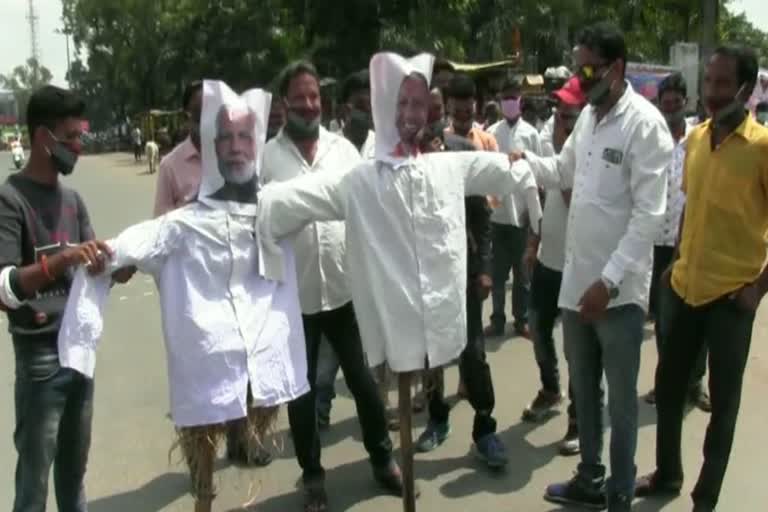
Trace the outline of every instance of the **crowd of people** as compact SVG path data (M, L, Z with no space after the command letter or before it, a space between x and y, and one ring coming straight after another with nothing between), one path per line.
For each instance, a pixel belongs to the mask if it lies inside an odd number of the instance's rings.
M95 347L103 329L102 310L111 285L129 281L137 269L153 276L159 288L169 369L172 417L190 470L197 511L209 510L215 494L211 478L217 438L225 439L227 458L240 464L266 466L273 459L264 442L279 405L287 404L290 432L302 475L305 512L329 511L319 433L330 427L334 387L339 367L354 401L374 479L388 492L400 496L405 486L388 431L400 428L388 399L393 374L420 372L428 421L414 446L422 453L438 449L451 431L441 368L458 360L460 393L475 410L471 446L492 471L505 467L510 459L497 431L492 367L485 356L485 339L513 334L531 339L541 387L521 415L524 421L540 422L567 399L569 408L559 453L581 456L575 476L545 489L547 501L615 512L629 511L634 498L681 493L684 479L680 446L686 401L710 413L701 472L692 494L694 512L715 511L730 455L756 311L768 288L765 236L768 232L768 131L746 107L759 76L755 52L735 45L717 48L705 68L702 95L709 119L687 120L688 89L682 75L672 74L661 83L655 105L633 90L625 78L627 48L622 33L610 24L598 23L583 30L574 49L573 75L552 96L552 115L540 130L523 119L525 100L519 79L509 78L498 93L498 102L477 106L474 80L460 73L433 81L433 57L423 54L410 59L386 52L374 55L368 69L351 74L341 86L341 124L336 134L322 126L320 76L309 61L287 65L274 91L250 90L239 96L219 81L189 83L181 99L191 134L160 162L153 219L131 227L107 243L95 238L84 199L58 180L73 171L79 152L84 104L71 93L48 85L31 96L27 115L32 148L27 167L0 187L0 307L7 312L16 356L16 512L43 512L52 465L59 511L86 512L85 477L93 410ZM659 359L654 388L645 397L658 411L655 471L639 478L636 469L640 351L648 321L654 322ZM569 384L566 394L554 339L560 318ZM606 395L610 428L610 465L602 460ZM507 331L507 283L511 275L511 332ZM492 315L483 319L483 301L491 295ZM710 396L703 384L708 362Z

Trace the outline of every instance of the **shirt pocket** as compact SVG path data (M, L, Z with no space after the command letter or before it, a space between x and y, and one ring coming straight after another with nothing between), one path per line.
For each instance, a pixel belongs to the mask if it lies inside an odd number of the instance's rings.
M596 196L601 202L612 203L625 195L628 189L628 181L626 177L626 171L623 162L613 162L601 157L595 160L593 171L593 182L594 192Z

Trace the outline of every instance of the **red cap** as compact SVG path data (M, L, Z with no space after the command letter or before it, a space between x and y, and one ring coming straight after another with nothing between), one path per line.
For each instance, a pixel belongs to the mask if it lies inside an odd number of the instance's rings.
M575 76L570 78L562 88L551 94L557 99L570 106L580 106L586 104L586 98L582 91L579 77Z

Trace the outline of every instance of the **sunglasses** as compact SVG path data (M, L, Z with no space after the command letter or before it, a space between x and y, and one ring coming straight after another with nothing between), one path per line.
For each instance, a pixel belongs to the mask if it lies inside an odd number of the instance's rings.
M610 66L607 64L596 65L586 65L582 66L576 70L576 75L586 81L590 81L594 79L598 75L598 71L608 68Z

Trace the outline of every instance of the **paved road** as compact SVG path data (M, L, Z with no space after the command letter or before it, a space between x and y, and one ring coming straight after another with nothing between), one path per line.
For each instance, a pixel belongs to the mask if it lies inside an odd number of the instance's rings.
M168 459L174 431L168 417L168 394L157 297L152 281L139 275L128 285L114 290L106 322L107 327L99 355L93 444L87 482L92 512L164 512L192 510L185 469L176 452ZM543 425L535 426L519 422L520 412L538 389L537 373L530 343L519 338L489 344L489 355L495 378L500 433L513 460L507 472L491 476L470 456L471 409L465 401L457 405L452 416L453 437L435 453L417 458L416 473L422 492L418 510L449 512L492 510L543 512L560 510L540 500L544 487L552 481L569 478L578 460L556 456L556 445L564 432L565 416L555 416ZM720 511L757 512L767 510L768 488L762 486L760 478L765 475L768 452L765 436L768 414L765 400L768 390L768 314L764 309L759 316L746 380L740 422ZM83 194L98 233L105 238L150 215L155 178L143 174L144 168L133 164L130 155L85 157L69 181ZM402 510L398 499L380 496L372 483L352 403L340 384L341 397L335 402L332 428L323 438L328 487L333 511L392 512ZM279 455L269 469L247 470L232 467L222 460L215 475L221 492L214 508L219 511L238 511L253 496L259 512L289 512L301 510L295 490L299 471L294 460L283 411L275 440ZM12 443L13 423L13 354L9 337L4 331L0 336L0 440L0 510L11 510L15 454ZM698 469L707 416L694 410L686 420L684 446L688 477L685 496L667 503L637 503L635 511L688 511L691 507L687 496ZM639 471L647 471L653 464L655 410L641 402L641 424L638 457ZM653 341L644 345L640 392L650 388L655 360ZM447 389L456 389L456 370L447 371ZM0 153L0 169L4 173L11 156ZM422 414L415 420L420 430L425 420ZM2 318L0 330L5 331L6 320ZM57 510L52 499L48 510Z

